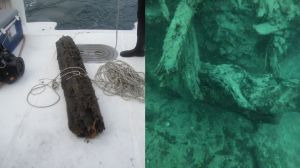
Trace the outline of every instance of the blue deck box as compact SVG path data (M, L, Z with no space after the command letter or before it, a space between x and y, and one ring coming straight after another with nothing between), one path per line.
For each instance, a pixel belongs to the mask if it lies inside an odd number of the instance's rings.
M0 44L10 52L14 52L13 51L18 45L23 38L23 33L21 21L19 16L17 10L11 9L0 9Z

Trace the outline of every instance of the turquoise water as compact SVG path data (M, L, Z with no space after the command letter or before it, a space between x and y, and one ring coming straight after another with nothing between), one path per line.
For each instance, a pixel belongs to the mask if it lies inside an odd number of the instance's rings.
M147 64L146 69L146 166L150 168L180 168L184 167L193 168L296 168L300 167L300 124L300 73L299 69L300 59L300 50L299 46L300 38L300 4L295 0L258 0L254 1L240 0L200 0L190 1L182 0L168 1L148 0L146 9L147 31L146 45L147 49L146 60Z
M117 0L50 0L25 0L24 3L25 3L27 19L29 22L42 21L54 21L58 23L57 29L115 29L115 25L117 9ZM120 10L119 29L128 30L134 28L134 23L137 19L136 13L137 9L137 0L120 0L119 6Z

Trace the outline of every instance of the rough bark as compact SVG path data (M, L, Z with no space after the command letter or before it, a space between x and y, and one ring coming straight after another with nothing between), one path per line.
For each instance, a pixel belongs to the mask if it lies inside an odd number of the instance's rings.
M84 137L91 138L95 137L97 134L102 132L105 128L102 116L101 115L99 107L91 81L88 77L80 76L75 76L68 78L62 78L61 82L62 88L63 88L67 106L68 121L69 129L75 134L80 137ZM71 70L64 71L69 67L79 67L85 70L85 68L78 49L73 41L71 37L65 36L56 42L57 52L57 57L59 65L60 71L65 73Z

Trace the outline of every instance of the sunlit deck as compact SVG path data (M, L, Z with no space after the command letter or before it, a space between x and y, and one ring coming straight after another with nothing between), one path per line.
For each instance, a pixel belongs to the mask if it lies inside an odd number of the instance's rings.
M21 55L25 62L25 73L19 80L12 84L8 85L2 85L0 89L0 101L1 105L0 116L0 167L7 168L17 167L52 168L58 167L63 168L67 168L102 167L106 168L133 167L139 168L144 167L145 149L145 119L145 108L144 104L136 101L126 101L117 96L106 96L100 89L95 86L94 87L100 108L106 127L105 131L87 143L84 139L76 137L68 128L68 123L66 105L63 94L63 90L60 87L59 92L62 98L60 102L53 107L40 109L32 107L26 103L26 96L32 86L38 84L40 78L54 78L59 72L58 64L56 58L56 49L55 42L63 35L68 35L72 37L76 44L103 44L114 46L115 42L115 30L86 30L58 31L54 30L55 23L28 23L24 28L26 41ZM129 31L119 31L118 51L130 49L135 45L136 39L136 30ZM144 72L145 67L144 58L139 57L131 58L126 58L118 57L117 59L123 60L135 68L135 70ZM54 95L49 92L44 92L46 93L37 97L32 101L39 104L50 103L55 99ZM101 64L90 63L85 64L89 77L93 78L98 68Z

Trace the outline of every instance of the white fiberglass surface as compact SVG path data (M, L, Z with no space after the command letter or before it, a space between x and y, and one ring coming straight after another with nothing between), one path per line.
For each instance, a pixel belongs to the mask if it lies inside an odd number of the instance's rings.
M22 55L25 62L26 69L23 77L19 79L16 83L9 85L2 85L0 89L0 102L1 106L0 115L0 167L11 168L15 167L30 168L77 168L90 167L119 168L144 167L145 133L145 108L144 104L136 101L126 101L117 96L107 96L98 88L94 86L95 91L106 128L104 132L88 142L85 142L83 138L76 137L68 128L66 105L62 89L58 89L62 99L58 104L49 108L39 109L29 106L26 102L26 95L33 85L38 84L38 80L44 78L53 78L59 73L58 64L56 58L56 49L55 42L64 34L68 34L73 37L75 42L79 44L104 44L114 46L115 42L115 31L80 31L51 31L51 33L43 32L41 33L27 32L25 46ZM119 43L117 49L119 52L126 49L130 49L135 45L136 37L135 29L134 31L119 31ZM144 72L145 67L144 58L127 58L117 57L128 63L136 69L134 70ZM55 100L55 96L50 90L31 100L38 104L50 103ZM93 78L98 68L102 64L85 64L89 77Z

